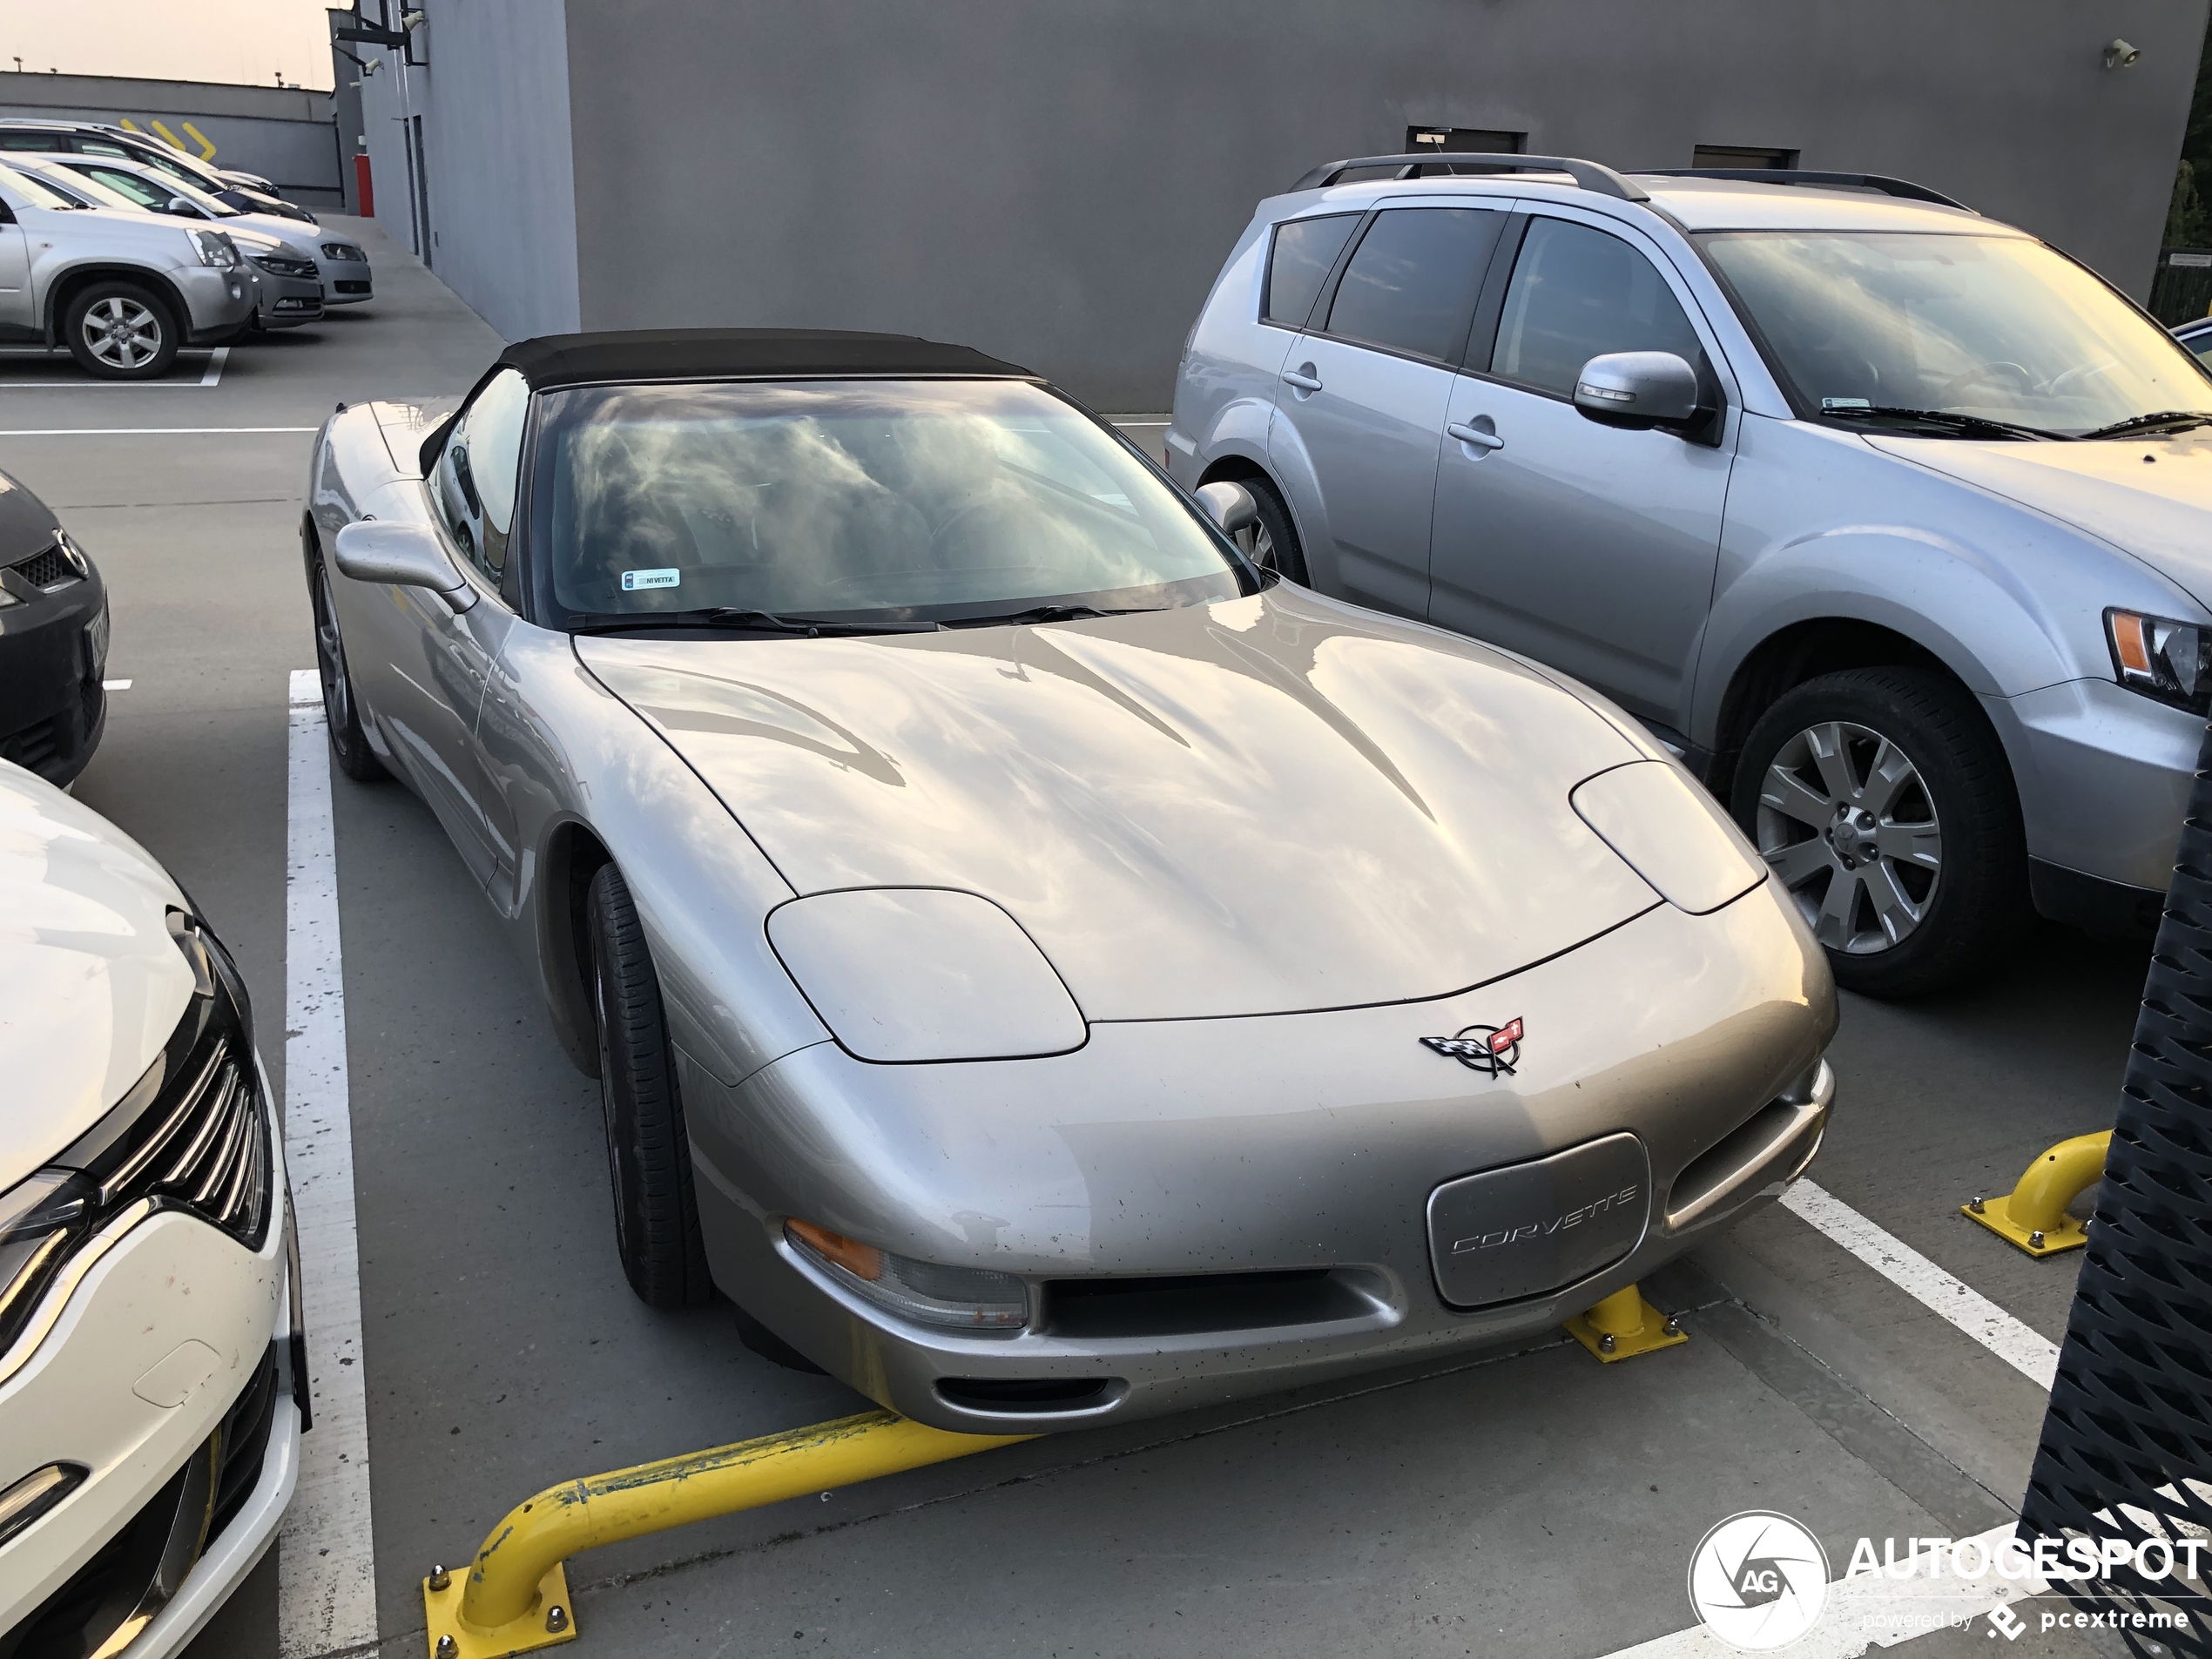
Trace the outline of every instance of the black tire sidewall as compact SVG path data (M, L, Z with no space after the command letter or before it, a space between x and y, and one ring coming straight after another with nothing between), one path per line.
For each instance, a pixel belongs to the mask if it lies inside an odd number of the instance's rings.
M699 1231L686 1130L656 974L627 883L611 863L595 873L588 888L587 903L592 1003L600 1063L600 1088L613 1192L617 1247L625 1276L641 1300L662 1308L704 1305L713 1294Z
M2000 741L1970 692L1946 676L1923 669L1885 667L1840 671L1809 680L1779 698L1753 727L1737 763L1729 805L1741 828L1757 845L1758 795L1767 769L1784 744L1800 732L1829 720L1842 720L1875 731L1896 745L1918 770L1934 806L1942 840L1942 867L1923 922L1897 947L1865 954L1825 951L1838 985L1875 997L1907 997L1947 988L1989 967L2019 936L2028 917L2027 861L2016 787Z
M1301 586L1311 586L1310 576L1300 540L1285 498L1271 481L1259 475L1241 481L1253 498L1259 517L1275 548L1275 568L1284 579Z
M142 285L126 281L108 280L93 283L72 297L64 310L63 322L64 343L80 368L98 378L123 381L153 380L169 372L182 345L180 322L173 308L159 293ZM162 344L146 365L136 369L118 369L93 356L82 340L82 325L85 314L102 299L125 296L146 306L160 319L163 329Z
M327 686L323 696L329 744L341 772L356 781L371 782L387 778L390 774L368 744L362 726L358 691L353 685L334 610L329 617L333 635L340 640L335 663L325 664L320 627L329 606L329 580L323 558L319 550L312 554L309 574L311 611L316 627L319 678L326 667L344 684L345 717L341 719L332 714Z

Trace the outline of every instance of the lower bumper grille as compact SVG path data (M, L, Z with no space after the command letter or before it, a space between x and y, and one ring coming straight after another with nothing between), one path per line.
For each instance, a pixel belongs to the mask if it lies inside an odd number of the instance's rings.
M199 1559L240 1512L256 1484L266 1454L278 1390L278 1359L274 1348L212 1433L161 1489L105 1543L84 1567L11 1631L0 1635L0 1651L10 1659L82 1659L83 1655L120 1650L172 1600Z
M371 291L371 284L367 280L341 279L334 280L333 286L339 294L367 296Z

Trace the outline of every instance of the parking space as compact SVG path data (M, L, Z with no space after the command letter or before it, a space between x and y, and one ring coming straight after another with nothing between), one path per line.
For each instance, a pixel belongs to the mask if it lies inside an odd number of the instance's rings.
M2004 1524L2026 1481L2043 1398L2020 1371L1793 1213L1771 1208L1645 1287L1692 1332L1686 1347L1605 1367L1566 1338L1192 1415L1049 1439L595 1552L570 1563L583 1651L603 1655L782 1651L841 1654L1616 1654L1693 1623L1682 1588L1690 1547L1712 1523L1743 1508L1779 1509L1815 1529L1840 1574L1856 1540L1973 1534ZM373 1554L378 1651L424 1652L420 1577L435 1562L464 1560L508 1506L553 1481L864 1410L841 1384L775 1366L744 1347L727 1306L660 1314L631 1296L616 1260L597 1091L562 1057L523 969L487 927L482 896L427 808L397 786L332 779L355 1191L372 1532L300 1545ZM368 221L343 221L375 262L378 300L142 388L87 387L59 363L0 362L0 462L44 496L103 567L114 597L107 738L77 792L165 860L233 948L256 995L271 1076L283 1089L289 674L314 662L296 536L311 433L338 400L464 391L498 349L497 337ZM1958 1217L1962 1199L2006 1189L2044 1145L2110 1123L2144 952L2044 928L2000 977L1966 994L1898 1006L1848 998L1834 1059L1841 1103L1812 1178L1836 1198L2052 1341L2063 1332L2074 1261L2032 1262ZM286 1605L273 1560L198 1642L199 1657L329 1652L317 1609ZM1986 1651L1986 1627L1919 1639L1905 1652ZM2029 1634L2008 1652L2090 1653L2089 1638ZM1157 454L1158 417L1131 416L1130 434Z

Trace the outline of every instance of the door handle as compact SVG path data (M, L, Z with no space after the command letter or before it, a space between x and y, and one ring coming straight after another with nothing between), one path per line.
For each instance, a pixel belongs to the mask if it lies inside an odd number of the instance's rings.
M1446 428L1447 435L1461 442L1487 452L1500 449L1504 447L1504 441L1491 431L1486 431L1464 422L1451 422Z
M1282 371L1280 377L1283 381L1302 391L1312 392L1322 389L1323 382L1312 372L1309 365L1303 368L1295 370L1288 369Z

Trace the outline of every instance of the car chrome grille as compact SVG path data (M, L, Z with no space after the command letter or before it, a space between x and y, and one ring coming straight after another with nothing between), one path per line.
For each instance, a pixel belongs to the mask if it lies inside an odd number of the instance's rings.
M28 1221L0 1244L0 1358L51 1323L64 1296L49 1296L111 1224L136 1211L135 1221L164 1211L182 1211L217 1227L251 1250L265 1241L273 1206L272 1124L253 1055L249 1007L237 970L214 937L183 912L171 910L170 929L194 973L195 992L161 1054L102 1122L28 1179L46 1190Z
M294 259L273 255L252 255L253 264L272 273L292 278L313 279L320 277L320 267L314 260Z

